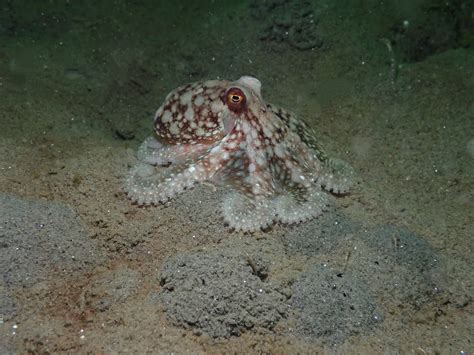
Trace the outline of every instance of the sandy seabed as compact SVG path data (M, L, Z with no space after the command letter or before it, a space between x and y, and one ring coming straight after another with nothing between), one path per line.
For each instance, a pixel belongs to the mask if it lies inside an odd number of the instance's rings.
M312 50L301 50L284 41L261 35L261 23L254 18L248 3L205 2L188 6L187 2L128 4L120 1L52 6L39 4L3 5L0 27L0 277L0 353L403 353L426 354L472 352L474 275L473 267L474 107L474 52L471 46L451 46L417 61L405 61L397 45L392 55L381 38L390 38L392 25L408 14L387 4L364 8L314 3L323 44ZM264 99L300 114L316 130L328 152L349 162L359 174L353 191L343 198L330 197L331 208L317 220L295 226L274 225L270 230L240 234L227 229L219 211L225 191L205 185L189 191L165 205L144 209L130 203L121 188L140 142L152 132L152 116L168 92L186 82L214 78L235 79L247 73L262 80Z

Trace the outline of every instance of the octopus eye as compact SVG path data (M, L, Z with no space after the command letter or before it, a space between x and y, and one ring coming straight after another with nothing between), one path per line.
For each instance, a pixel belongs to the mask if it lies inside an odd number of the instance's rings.
M230 93L232 94L229 94L228 100L235 104L237 104L241 102L244 98L243 96L234 93Z
M244 93L241 89L234 87L227 90L225 97L225 103L229 108L232 111L239 113L245 109L246 107L246 97Z

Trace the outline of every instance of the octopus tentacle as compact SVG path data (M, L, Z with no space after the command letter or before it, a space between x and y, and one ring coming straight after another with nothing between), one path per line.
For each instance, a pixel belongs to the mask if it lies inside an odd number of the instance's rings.
M285 224L291 224L303 222L321 215L327 209L328 200L326 194L316 187L312 189L307 189L304 194L305 198L304 201L296 199L289 193L282 193L274 199L273 204L276 215L276 220L277 220Z
M246 154L248 158L247 171L248 169L248 180L252 187L252 194L256 196L264 196L268 197L274 195L275 189L274 182L270 171L268 168L268 164L267 155L265 150L266 146L256 146L254 141L249 134L247 135L246 144Z
M141 145L137 153L138 160L154 165L166 166L172 164L178 165L181 164L189 163L196 160L213 147L208 144L203 144L185 145L181 144L169 145L161 143L154 137L148 137Z
M182 167L158 168L146 163L140 162L131 169L125 181L125 190L130 199L140 205L152 205L165 202L181 193L186 189L193 187L197 183L205 180L191 170L193 165L183 170Z
M278 183L277 195L274 199L274 208L276 215L276 220L286 224L298 223L318 216L325 210L327 203L327 199L325 195L321 190L314 182L313 176L306 173L309 167L302 163L301 159L292 154L293 152L287 148L277 146L276 150L282 159L277 160L273 165Z
M318 180L321 186L326 190L331 192L335 194L344 194L348 193L352 185L355 178L355 173L353 169L349 164L342 160L337 158L330 158L325 162L323 171Z
M318 141L315 134L314 130L307 125L305 121L302 120L294 113L277 106L273 104L267 104L268 108L278 117L283 121L290 131L295 132L304 144L312 150L314 155L319 161L324 162L328 159L328 155L326 153L324 148Z
M313 157L304 159L313 163L310 169L322 187L326 190L335 194L344 194L348 192L353 183L355 173L351 166L342 160L336 158L332 158L327 155L324 148L317 140L315 132L302 120L298 118L295 114L277 106L272 104L267 104L268 108L286 124L290 130L296 133L307 148L311 150ZM305 152L300 152L300 154L293 152L292 156L299 157L305 157ZM295 147L303 148L301 145L296 144Z
M208 179L204 165L198 159L204 155L210 148L209 145L200 144L196 144L196 149L189 150L189 146L173 145L166 145L162 144L153 137L149 137L143 142L138 151L137 157L140 161L130 170L125 182L125 190L129 198L140 205L147 205L163 203L198 183ZM196 164L190 162L198 160Z
M238 192L234 192L227 195L223 203L222 210L224 220L228 225L236 230L247 231L252 231L267 227L271 225L275 219L276 213L272 200L261 196L252 198Z

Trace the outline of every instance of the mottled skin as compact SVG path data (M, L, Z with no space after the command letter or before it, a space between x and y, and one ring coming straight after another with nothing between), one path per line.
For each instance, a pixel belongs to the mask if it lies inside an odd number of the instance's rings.
M199 182L209 181L228 186L234 191L226 200L223 206L224 220L236 229L253 230L270 225L275 221L294 223L303 221L319 215L326 205L326 195L321 190L321 186L335 193L346 193L351 183L352 169L345 162L327 157L307 125L293 114L264 101L261 95L261 84L256 78L245 76L236 81L218 80L199 82L183 86L171 92L156 113L154 123L156 137L149 137L139 149L138 157L140 161L129 173L125 188L130 198L142 205L164 202Z

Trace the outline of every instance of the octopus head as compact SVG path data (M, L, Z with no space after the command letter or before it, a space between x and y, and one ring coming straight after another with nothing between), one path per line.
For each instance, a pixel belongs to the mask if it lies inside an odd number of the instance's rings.
M213 144L219 141L232 130L237 120L265 110L265 105L260 93L261 84L258 79L248 76L244 76L233 82L222 80L213 80L189 84L185 85L174 90L167 96L164 102L156 112L154 123L156 138L161 142L167 144Z

